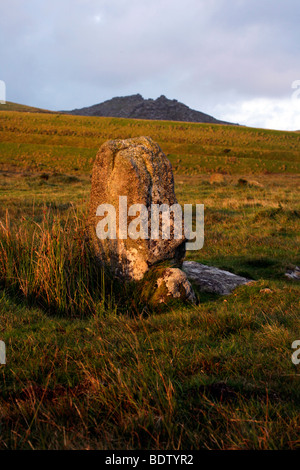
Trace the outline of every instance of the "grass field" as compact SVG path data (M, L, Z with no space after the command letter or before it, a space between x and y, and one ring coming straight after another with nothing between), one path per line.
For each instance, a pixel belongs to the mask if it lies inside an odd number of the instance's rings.
M300 340L299 283L285 277L286 270L300 264L299 247L300 210L300 134L231 126L68 116L56 114L27 113L3 110L0 114L0 340L6 341L7 365L0 365L0 449L295 449L300 447L300 367L291 362L293 340ZM187 258L223 268L257 281L223 297L199 294L199 305L175 305L160 312L151 310L140 302L135 285L120 286L97 269L84 239L84 229L92 165L98 148L105 140L148 135L158 142L172 163L175 175L175 190L179 203L205 203L205 243L201 252L187 252ZM214 174L222 174L221 183L214 182Z

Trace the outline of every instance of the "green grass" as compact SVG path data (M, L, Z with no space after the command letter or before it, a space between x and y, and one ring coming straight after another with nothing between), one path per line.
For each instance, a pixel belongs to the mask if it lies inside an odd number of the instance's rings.
M96 151L104 141L115 138L126 138L143 135L149 135L160 144L172 163L175 174L193 175L216 172L234 174L298 173L300 168L299 156L300 148L300 135L295 132L285 132L230 126L160 121L132 120L128 119L72 116L57 114L29 114L1 111L0 116L0 169L6 170L10 168L22 170L74 172L90 174Z
M7 364L0 366L0 449L299 449L299 367L291 363L292 341L300 339L299 284L285 277L286 269L300 264L299 251L300 208L299 187L299 134L222 126L20 113L1 111L0 176L0 338L7 344ZM139 301L138 286L121 286L97 269L85 243L84 227L90 188L90 171L98 147L106 139L145 134L157 140L175 167L175 191L180 203L205 203L205 243L201 252L187 252L187 258L223 268L254 279L255 283L240 287L227 297L199 294L199 305L175 305L162 311L154 311ZM225 177L221 184L210 184L210 174L221 171ZM250 183L242 186L237 183L242 176ZM228 160L232 152L240 157Z
M0 111L7 111L24 112L29 113L27 112L40 113L50 113L53 111L45 110L40 108L24 105L17 103L6 101L6 102L1 104L0 107Z

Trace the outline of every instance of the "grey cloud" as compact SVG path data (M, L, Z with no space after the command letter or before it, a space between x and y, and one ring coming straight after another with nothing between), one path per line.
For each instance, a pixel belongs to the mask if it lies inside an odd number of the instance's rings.
M154 0L150 2L142 0L60 0L11 0L3 6L0 21L0 78L6 81L8 99L51 109L67 109L91 104L119 95L140 92L146 97L155 97L163 93L171 98L176 98L207 113L221 101L264 97L280 97L289 95L291 82L300 78L299 63L298 19L300 7L297 0L264 1L222 0Z

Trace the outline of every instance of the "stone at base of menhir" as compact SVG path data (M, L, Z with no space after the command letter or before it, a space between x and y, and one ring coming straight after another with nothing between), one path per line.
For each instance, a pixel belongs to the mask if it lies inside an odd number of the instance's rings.
M201 264L197 262L189 261L184 261L182 267L183 271L187 274L188 279L192 281L197 286L200 291L222 295L230 294L235 288L241 285L247 284L253 281L244 277L236 275L227 271Z
M151 306L157 306L180 300L181 302L196 303L196 298L194 292L186 274L181 270L177 268L159 266L157 267L153 267L145 276L143 282L143 286L141 294L141 299Z
M297 265L295 268L290 270L284 275L290 279L291 279L295 280L300 281L300 269Z

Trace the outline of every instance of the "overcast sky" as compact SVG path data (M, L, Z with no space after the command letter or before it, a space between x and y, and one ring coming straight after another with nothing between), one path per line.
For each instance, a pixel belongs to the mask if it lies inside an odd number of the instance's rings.
M6 100L53 110L71 109L95 104L114 97L140 93L146 98L156 98L163 94L171 99L175 98L191 107L220 119L258 127L293 130L300 129L300 0L51 0L1 0L0 31L0 79L6 82Z

